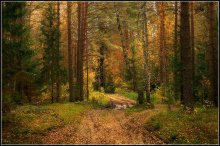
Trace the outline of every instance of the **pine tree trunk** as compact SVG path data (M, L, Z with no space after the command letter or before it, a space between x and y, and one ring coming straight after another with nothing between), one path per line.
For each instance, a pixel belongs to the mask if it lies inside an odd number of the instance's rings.
M88 58L89 60L88 55L88 42L87 38L88 40L87 35L87 31L86 33L86 39L85 43L86 55L86 81L87 81L86 85L86 89L87 93L86 91L87 102L89 99L89 81L88 68Z
M195 78L194 80L195 76L195 63L194 59L195 55L194 42L194 6L193 2L190 2L190 9L191 13L190 11L191 17L191 42L192 56L192 71L193 85L193 89L195 85L194 82L195 84ZM193 92L193 97L194 95L194 90Z
M190 26L189 7L189 3L187 2L181 2L181 17L180 36L181 54L181 74L182 80L181 78L182 84L182 88L183 104L188 107L193 108L194 102L193 94L192 81L192 56L190 36Z
M213 102L216 106L218 104L217 99L218 94L217 93L218 89L218 85L216 75L215 75L216 73L217 61L215 61L216 59L215 55L216 51L215 39L214 24L214 19L215 15L214 8L214 4L215 3L211 2L209 4L209 36L209 49L207 53L208 57L208 63L209 73L210 85L209 96L209 100Z
M68 60L69 76L69 93L70 91L69 98L70 102L73 102L74 101L74 97L73 95L74 91L73 80L73 68L72 61L73 63L72 58L73 60L72 53L73 55L72 50L72 45L71 30L71 5L72 7L71 2L67 2L67 22L68 38Z
M177 45L178 41L177 36L177 26L178 22L176 21L178 21L177 6L177 2L175 2L175 17L174 32L174 57L176 61L177 59ZM175 99L178 99L179 94L178 96L179 90L177 83L177 71L175 68L174 75L174 93Z
M78 28L79 26L78 33L78 40L77 57L77 79L78 93L78 97L77 95L78 100L82 101L84 100L83 81L83 64L84 64L83 60L83 56L85 48L85 44L86 34L85 36L87 29L87 16L88 6L88 2L84 2L82 3L78 2Z
M60 86L60 68L57 69L56 84L56 93L57 91L56 97L56 101L59 102L60 98L59 100L60 96L60 89L61 91ZM60 2L57 2L57 26L60 32L59 26L60 28ZM60 38L59 36L58 42L57 51L60 52ZM56 66L59 67L60 66L59 61L58 57L57 59L56 57L57 63L56 61Z
M164 95L166 90L165 88L165 85L167 81L166 68L166 47L165 43L166 45L165 38L165 21L164 23L165 17L164 4L165 3L161 2L159 3L160 7L159 10L160 8L159 14L160 12L160 53L159 51L160 57L160 81L163 85L162 92Z
M143 27L142 39L143 43L143 50L144 66L145 82L146 99L147 102L150 103L150 77L149 72L150 74L149 61L149 57L148 42L148 38L147 25L146 8L146 3L144 2L142 7L143 11L142 14L143 12L143 21L142 19Z

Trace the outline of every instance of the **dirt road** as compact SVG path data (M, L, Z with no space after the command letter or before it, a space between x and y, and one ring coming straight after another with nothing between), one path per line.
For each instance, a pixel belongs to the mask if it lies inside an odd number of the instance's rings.
M44 143L57 144L55 143L76 144L161 144L164 142L155 136L144 128L144 124L149 118L158 113L165 108L163 105L159 105L152 109L146 110L141 112L127 113L123 110L111 109L93 109L84 113L80 117L80 122L76 125L68 125L62 128L51 131L44 137L43 142ZM125 103L131 103L135 101L127 101L119 97L113 96L112 100Z

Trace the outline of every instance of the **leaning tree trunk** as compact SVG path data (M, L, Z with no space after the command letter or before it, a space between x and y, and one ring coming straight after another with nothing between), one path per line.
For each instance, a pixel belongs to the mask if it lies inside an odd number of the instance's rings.
M192 81L192 54L190 42L190 28L189 7L189 3L187 2L181 2L181 17L180 36L181 54L181 76L182 88L183 104L188 107L193 108L194 102L193 94Z

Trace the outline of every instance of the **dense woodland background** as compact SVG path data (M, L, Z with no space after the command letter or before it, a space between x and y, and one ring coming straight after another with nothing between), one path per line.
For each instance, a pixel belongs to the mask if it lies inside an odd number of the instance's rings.
M104 98L105 94L114 93L121 94L132 93L129 98L137 100L138 104L153 108L157 99L162 98L163 103L167 104L170 110L176 105L183 105L184 110L189 110L189 113L194 113L197 106L218 107L218 20L219 3L215 2L2 2L2 95L2 109L3 113L9 113L21 105L38 105L52 103L61 103L72 102L76 103L85 101L94 102Z

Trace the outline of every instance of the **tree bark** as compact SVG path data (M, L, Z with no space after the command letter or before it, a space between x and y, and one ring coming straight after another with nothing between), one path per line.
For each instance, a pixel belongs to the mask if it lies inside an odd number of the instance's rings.
M178 20L177 5L179 3L175 2L175 17L174 32L174 57L176 61L177 59L177 45L178 41L177 36L177 30ZM175 82L174 87L174 94L176 100L177 98L179 95L178 96L179 90L179 89L177 85L177 71L175 68L174 73L174 84Z
M180 36L181 54L181 74L182 90L183 104L188 107L193 108L194 102L193 96L192 79L192 53L191 49L190 33L190 26L189 7L189 3L187 2L181 2L181 16L180 20L181 20L180 32Z
M215 43L215 36L214 27L215 17L214 2L210 2L209 5L209 25L209 49L207 53L208 57L208 63L209 73L210 85L209 96L209 100L216 104L217 106L218 104L218 85L216 76L217 70L217 62L215 54L216 54L216 47L217 47Z
M73 80L73 66L72 64L73 60L72 60L73 58L72 53L73 55L72 50L72 44L71 29L71 5L72 7L71 2L67 2L67 22L68 38L68 60L69 76L69 93L70 91L69 98L70 102L73 102L74 101L74 97L73 95L74 91Z
M143 50L144 66L145 82L146 99L147 102L150 103L150 77L149 72L150 74L149 62L149 58L148 41L148 36L147 25L146 8L146 3L144 2L142 6L143 20L142 19L143 27L142 39L143 43Z
M192 71L193 85L193 89L195 85L194 86L195 76L195 60L194 62L195 58L194 60L195 56L194 41L194 6L193 2L190 2L190 8L191 14L190 12L191 16L191 42L192 56ZM193 97L194 95L194 90L193 92Z
M160 57L160 82L163 84L162 93L165 95L166 88L165 88L167 81L167 73L165 72L167 72L166 68L167 70L166 57L166 50L165 33L165 21L164 23L165 18L164 3L165 2L160 2L159 5L160 5L159 9L161 10L159 10L160 16L160 53L159 51Z
M59 60L60 59L56 58L57 61L56 64L58 68L57 70L56 85L56 93L57 91L56 97L56 101L59 102L60 98L59 100L60 96L60 89L61 91L60 86L60 70L59 65L60 67ZM60 31L59 27L60 29L60 2L57 2L57 26L59 30ZM60 35L58 41L57 51L60 52Z
M83 63L83 58L85 47L85 36L87 29L87 18L88 2L82 2L84 3L78 2L78 35L78 40L77 57L77 84L79 91L78 89L77 99L81 101L85 100L84 99L83 82L83 67L84 61Z

